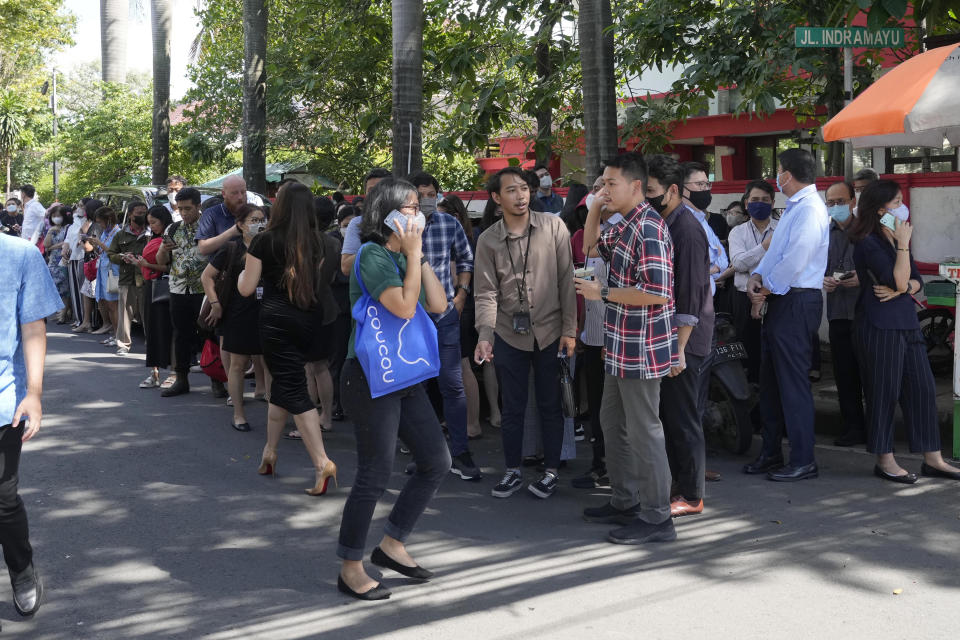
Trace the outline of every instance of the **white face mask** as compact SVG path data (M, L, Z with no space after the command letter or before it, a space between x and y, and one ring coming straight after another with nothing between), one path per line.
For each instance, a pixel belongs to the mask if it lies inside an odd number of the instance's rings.
M904 222L908 221L909 215L909 210L906 205L901 203L901 205L889 211L893 216Z
M552 179L549 174L547 174L540 178L540 187L545 190L552 188Z
M54 217L51 219L54 225L58 226L63 223L63 218L61 217Z
M262 222L249 223L248 230L251 235L256 235L264 230L266 226L266 221Z

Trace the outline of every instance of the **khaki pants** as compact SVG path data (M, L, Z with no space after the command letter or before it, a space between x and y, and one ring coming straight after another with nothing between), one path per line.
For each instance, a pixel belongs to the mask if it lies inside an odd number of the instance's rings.
M639 518L646 522L656 525L670 519L670 496L671 474L666 452L664 432L659 416L660 379L620 378L606 373L599 417L604 435L607 468L612 487L611 506L623 510L639 505Z
M118 306L118 321L116 331L117 348L130 348L131 342L131 322L135 317L142 323L143 294L144 286L123 285L119 286Z

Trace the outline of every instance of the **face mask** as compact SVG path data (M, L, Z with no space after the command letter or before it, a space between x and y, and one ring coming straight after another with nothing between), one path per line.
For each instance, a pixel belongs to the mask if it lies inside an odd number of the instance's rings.
M694 207L701 211L705 211L712 201L712 195L710 190L706 190L704 191L691 191L688 199Z
M849 218L851 214L849 205L838 205L840 204L828 207L828 213L832 219L839 223L843 223Z
M12 214L16 213L17 211L17 206L12 204L6 206L6 211Z
M424 197L420 199L420 210L425 214L431 214L437 211L438 198Z
M731 212L724 215L727 225L731 228L738 225L742 223L743 217L740 213Z
M750 216L756 220L761 221L765 220L770 217L772 210L772 204L763 202L751 202L747 204L747 210Z
M591 193L586 196L585 200L585 204L588 210L589 211L592 206L593 203L596 199L596 195L593 193Z
M900 220L904 222L908 220L909 216L909 210L906 205L902 204L895 209L888 211L894 216Z
M405 231L410 217L394 209L385 220L385 224L389 227L394 230L401 228ZM425 227L426 219L423 213L419 211L416 215L412 217L417 227L421 230Z
M880 224L885 227L886 227L892 231L895 231L896 227L896 222L897 218L890 212L886 212L880 219Z
M58 226L63 222L63 218L61 217L55 217L51 219L54 225Z
M778 173L776 176L776 184L778 191L783 191L783 187L788 183L789 183L789 179L786 183L781 184L780 177L783 174Z
M645 198L653 209L657 211L657 213L662 214L666 207L663 201L666 196L666 193L657 196Z
M545 190L552 188L552 179L549 174L547 174L540 178L540 187Z
M255 222L257 223L252 223L248 226L248 230L251 235L256 235L264 230L266 226L266 222Z

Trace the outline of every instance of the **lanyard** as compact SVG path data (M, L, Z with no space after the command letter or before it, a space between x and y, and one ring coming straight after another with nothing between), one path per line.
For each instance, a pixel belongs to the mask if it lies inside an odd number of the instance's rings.
M530 239L532 235L532 225L528 224L526 249L524 255L523 270L521 280L515 284L517 284L519 300L521 305L525 303L526 278L528 258L529 257ZM508 243L507 251L513 273L516 278L516 269Z

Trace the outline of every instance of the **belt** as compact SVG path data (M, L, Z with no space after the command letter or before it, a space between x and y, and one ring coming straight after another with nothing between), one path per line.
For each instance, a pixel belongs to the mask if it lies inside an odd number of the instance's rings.
M789 294L800 293L812 292L816 292L820 293L822 290L815 288L809 288L791 287L788 292Z

